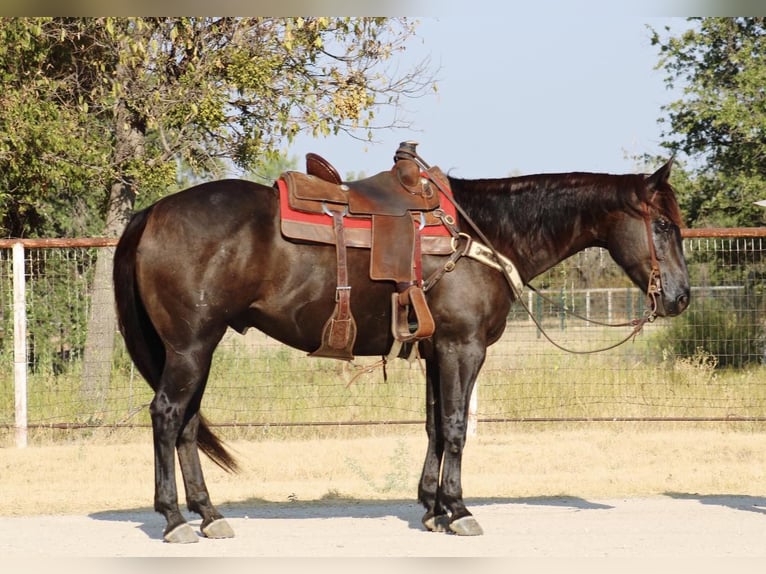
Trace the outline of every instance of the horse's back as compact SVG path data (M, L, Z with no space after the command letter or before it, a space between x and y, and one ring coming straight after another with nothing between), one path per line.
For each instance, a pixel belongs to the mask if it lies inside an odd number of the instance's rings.
M278 201L276 190L250 181L229 179L204 183L163 198L152 206L140 244L138 265L140 269L155 269L159 272L188 275L224 281L232 266L242 265L245 259L251 260L255 253L271 249L275 238L279 236L278 219Z
M256 220L273 219L278 205L276 191L273 187L267 187L251 181L235 179L225 179L200 184L163 198L152 206L150 224L157 234L162 227L168 225L167 233L184 231L206 237L213 235L225 235L231 232L232 228L249 224Z

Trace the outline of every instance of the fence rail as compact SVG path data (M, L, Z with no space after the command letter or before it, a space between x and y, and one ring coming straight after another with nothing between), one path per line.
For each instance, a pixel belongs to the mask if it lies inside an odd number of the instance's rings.
M491 348L477 385L475 412L478 421L698 421L717 420L762 422L766 420L766 383L763 379L766 228L683 229L684 247L693 283L691 308L679 318L656 321L632 342L602 355L567 355L548 343L520 306L513 306L505 336ZM116 240L105 238L0 240L0 353L5 358L0 376L0 428L13 429L17 446L25 445L29 428L67 429L102 426L149 426L147 408L152 392L134 370L119 337L105 360L106 380L89 366L98 356L87 336L93 320L113 315L112 304L97 306L96 290L112 288L95 284L94 271L99 256L110 258ZM385 373L373 367L374 359L360 358L353 363L309 358L254 331L245 336L228 333L215 356L203 409L214 425L263 428L310 425L417 424L423 423L425 392L420 363L390 362ZM581 322L572 312L607 321L637 317L643 310L643 295L625 279L603 249L588 249L533 281L536 288L563 305L563 309L529 291L527 302L550 336L568 347L597 348L622 338L626 334Z

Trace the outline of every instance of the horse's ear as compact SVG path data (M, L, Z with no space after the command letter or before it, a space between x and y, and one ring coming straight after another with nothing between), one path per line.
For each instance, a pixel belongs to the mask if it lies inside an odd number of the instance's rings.
M674 160L674 156L671 156L667 162L652 174L646 177L647 186L654 190L662 183L667 183L669 178Z

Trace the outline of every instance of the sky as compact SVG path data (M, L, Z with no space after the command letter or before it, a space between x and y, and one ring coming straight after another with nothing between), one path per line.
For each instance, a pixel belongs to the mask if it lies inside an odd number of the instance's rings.
M575 11L546 13L509 2L499 3L491 15L474 16L458 13L418 18L417 35L396 64L404 68L428 56L437 72L438 92L404 102L404 116L411 124L410 128L377 132L373 143L361 142L346 135L314 138L303 135L287 149L288 157L295 157L302 171L306 152L316 152L335 165L342 177L351 172L371 175L389 168L400 141L415 140L420 157L454 176L466 178L501 177L518 174L575 171L634 173L642 170L634 158L643 154L661 155L662 107L679 96L665 88L665 72L655 69L660 57L658 47L651 45L649 26L663 32L667 24L676 33L686 27L686 18Z

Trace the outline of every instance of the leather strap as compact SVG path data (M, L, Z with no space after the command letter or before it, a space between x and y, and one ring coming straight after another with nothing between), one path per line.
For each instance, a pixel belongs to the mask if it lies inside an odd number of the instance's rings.
M423 278L422 277L422 243L421 238L420 213L413 213L413 223L415 227L414 234L413 259L412 258L414 279L416 285L422 287Z
M336 304L332 315L325 324L322 334L322 342L320 348L309 355L313 356L350 360L354 358L352 351L357 332L355 322L350 309L350 295L351 287L348 283L347 254L344 236L343 212L328 209L327 213L332 216L336 242L337 275L335 300Z
M344 236L343 214L337 211L333 211L333 222L336 238L337 277L336 296L336 302L338 311L336 321L346 321L351 318L350 305L350 294L351 288L348 282L347 253ZM346 333L339 332L337 338L331 340L331 342L339 343L333 347L341 347L345 346Z

